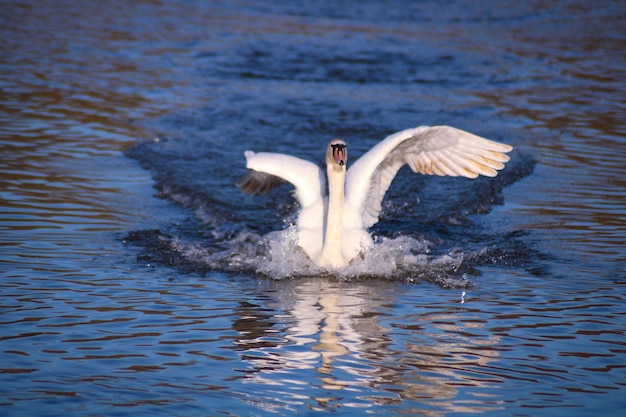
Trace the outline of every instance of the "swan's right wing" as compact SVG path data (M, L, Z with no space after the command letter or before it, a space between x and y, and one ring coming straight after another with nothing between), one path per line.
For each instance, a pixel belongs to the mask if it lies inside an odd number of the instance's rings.
M321 168L311 162L285 154L245 151L248 171L236 184L241 190L251 195L263 195L287 181L295 186L295 197L302 207L307 207L323 198L326 186L324 174Z

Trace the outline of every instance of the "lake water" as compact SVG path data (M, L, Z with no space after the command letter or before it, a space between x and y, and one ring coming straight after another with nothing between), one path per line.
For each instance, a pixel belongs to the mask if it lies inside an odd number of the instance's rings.
M615 416L626 407L626 51L625 10L623 1L577 1L487 2L322 1L111 2L8 2L0 15L0 413L4 416L207 416L376 415ZM297 250L288 230L297 210L286 185L264 197L248 197L233 185L245 172L244 150L285 152L321 163L326 142L335 136L348 140L352 161L392 132L424 124L454 126L515 146L506 169L493 179L470 180L419 176L403 168L387 193L380 222L372 228L377 244L368 256L334 275L321 273Z

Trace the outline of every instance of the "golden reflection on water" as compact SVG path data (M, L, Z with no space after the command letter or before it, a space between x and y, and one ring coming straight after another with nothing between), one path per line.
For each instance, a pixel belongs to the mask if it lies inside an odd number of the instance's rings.
M3 96L0 102L0 152L3 164L0 180L0 207L6 228L14 230L69 229L94 232L119 228L124 219L136 215L117 200L138 198L129 194L130 183L148 184L149 179L146 173L138 170L133 162L120 157L121 151L149 133L133 121L163 114L165 106L147 92L173 88L166 69L151 67L120 52L121 42L131 47L136 38L132 26L123 34L117 26L107 26L106 19L99 21L97 9L92 16L95 20L89 24L85 10L71 5L42 4L38 7L13 4L4 6L15 26L4 26L12 35L2 39L13 53L0 56L0 65L3 69Z
M509 72L496 75L492 87L473 94L479 105L497 108L503 117L525 120L524 126L516 131L512 130L518 150L532 154L538 162L534 175L526 179L525 183L514 185L506 196L509 216L512 225L526 229L553 230L560 236L560 241L552 242L549 246L565 253L583 253L583 258L590 254L604 254L609 262L623 263L626 259L614 250L626 233L626 166L623 154L626 144L626 118L622 117L626 108L626 86L623 82L625 60L622 52L626 47L623 37L594 37L589 26L599 24L593 20L577 17L581 31L574 33L560 33L558 26L530 32L509 32L512 39L508 48L510 59L541 62L532 74L517 72L508 64ZM621 25L619 17L615 16L609 20L603 20L601 32ZM511 88L510 83L523 84L523 88ZM576 25L567 25L569 31ZM584 50L584 54L573 51Z

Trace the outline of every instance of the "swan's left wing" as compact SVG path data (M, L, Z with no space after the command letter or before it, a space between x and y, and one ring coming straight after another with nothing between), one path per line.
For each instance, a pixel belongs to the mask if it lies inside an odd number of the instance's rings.
M245 151L248 171L244 177L237 182L237 186L243 191L251 195L263 195L287 181L295 186L295 196L302 207L307 207L323 198L326 186L324 174L320 167L311 162L285 154Z
M346 205L354 212L347 214L353 216L357 222L361 220L360 227L368 228L378 222L382 200L398 170L405 164L409 165L414 172L431 175L462 176L475 179L479 174L494 177L509 159L506 153L512 150L511 146L492 141L449 126L422 126L390 135L360 158L348 169L346 183Z

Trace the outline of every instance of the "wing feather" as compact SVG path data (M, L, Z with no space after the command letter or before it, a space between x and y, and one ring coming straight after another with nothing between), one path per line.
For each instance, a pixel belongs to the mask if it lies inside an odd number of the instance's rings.
M293 184L295 188L295 197L302 207L307 207L322 199L325 194L326 182L322 169L313 163L302 159L284 154L246 151L245 155L247 163L248 172L237 182L237 186L243 191L251 195L264 194L286 182Z
M247 172L236 184L242 191L252 196L259 195L264 195L266 194L275 188L285 183L285 180L277 176L254 170L248 168Z
M431 175L461 176L471 178L483 175L492 177L497 175L497 171L502 169L509 158L505 153L512 151L511 146L486 139L462 130L447 126L422 126L390 135L355 162L348 170L346 184L346 216L351 216L353 226L369 228L378 221L383 198L397 172L403 165L408 164L414 172Z
M451 176L457 176L461 174L457 167L457 163L456 165L445 152L437 151L433 151L432 155L435 160L438 167L442 173L442 175Z

